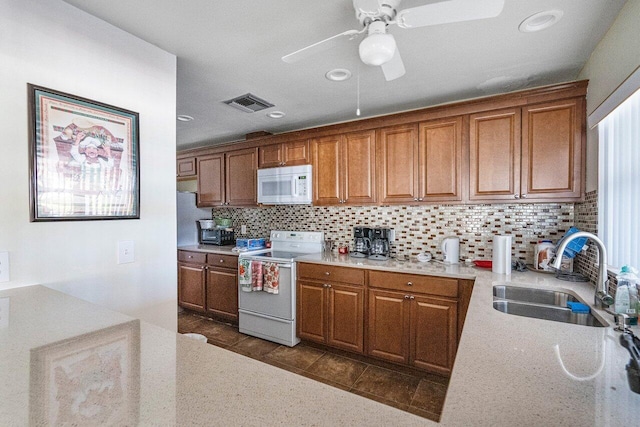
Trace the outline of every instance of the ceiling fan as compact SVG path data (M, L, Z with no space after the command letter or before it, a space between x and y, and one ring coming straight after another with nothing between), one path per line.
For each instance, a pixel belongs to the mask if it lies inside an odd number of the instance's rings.
M359 30L349 30L308 46L282 57L283 62L293 63L340 44L343 39L353 40L366 32L366 36L359 45L359 54L362 61L367 65L380 66L387 81L397 79L405 74L405 68L393 35L386 33L387 26L394 24L401 28L413 28L497 17L502 11L505 0L446 0L397 11L401 0L352 0L356 16L363 28Z

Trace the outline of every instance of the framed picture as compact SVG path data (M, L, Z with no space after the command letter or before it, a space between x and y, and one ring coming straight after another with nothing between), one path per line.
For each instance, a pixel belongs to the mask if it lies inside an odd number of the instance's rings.
M31 349L30 358L30 392L29 409L30 425L137 425L139 417L140 379L140 320L135 320Z
M139 219L139 117L138 113L34 85L28 83L30 138L30 221L100 220L111 219Z

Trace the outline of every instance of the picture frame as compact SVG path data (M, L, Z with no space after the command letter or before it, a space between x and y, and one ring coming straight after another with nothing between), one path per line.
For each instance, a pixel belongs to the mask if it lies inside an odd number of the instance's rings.
M29 113L30 205L30 222L126 219L140 219L140 207L139 114L131 111L84 98L28 83Z
M30 354L30 374L29 409L30 425L137 425L139 420L140 390L140 321L137 319L31 349Z

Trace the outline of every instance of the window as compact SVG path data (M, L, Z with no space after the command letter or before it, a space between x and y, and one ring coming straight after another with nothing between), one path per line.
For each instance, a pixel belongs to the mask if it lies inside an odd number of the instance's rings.
M598 235L603 241L608 251L608 263L616 269L628 264L640 269L640 90L638 90L618 106L598 124L599 144Z

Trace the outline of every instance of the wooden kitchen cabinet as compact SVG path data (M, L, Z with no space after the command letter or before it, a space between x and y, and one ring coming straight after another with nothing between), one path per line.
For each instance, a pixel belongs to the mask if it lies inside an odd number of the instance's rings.
M238 321L237 256L229 255L208 254L201 252L184 251L178 250L178 304L184 308L227 320Z
M453 279L395 273L371 271L369 278L368 319L368 355L390 361L409 365L440 374L449 375L452 369L457 347L458 331L458 281Z
M255 206L257 202L257 184L256 180L257 162L257 148L240 150L200 157L197 158L198 176L198 186L197 207L234 206Z
M178 251L178 304L183 307L192 310L203 313L206 309L206 296L205 283L206 279L204 262L206 258L202 253L183 251Z
M380 129L378 133L377 150L376 156L378 164L378 191L380 203L409 203L418 200L418 125L403 125Z
M284 166L290 166L301 165L310 163L310 153L308 140L298 140L277 144L265 145L258 148L258 168L266 168Z
M297 334L299 338L362 354L364 353L364 271L357 269L300 263L298 271L297 292Z
M583 194L584 112L584 98L575 98L519 108L513 108L470 115L470 187L469 199L473 201L527 201L580 200Z
M177 159L177 178L191 178L196 176L197 174L196 161L196 157L188 157L186 158L181 158Z
M311 144L314 184L314 205L336 205L341 204L356 205L376 203L375 169L375 131L364 131L312 139Z

